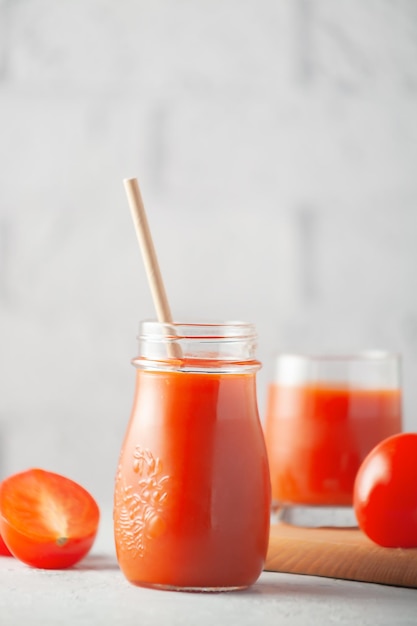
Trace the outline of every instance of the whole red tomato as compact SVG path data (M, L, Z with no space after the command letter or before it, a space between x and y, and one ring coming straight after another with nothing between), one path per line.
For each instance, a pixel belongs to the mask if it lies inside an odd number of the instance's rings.
M0 485L0 533L7 547L13 555L25 563L34 567L49 569L66 568L76 563L87 554L93 543L98 529L99 517L99 509L93 497L82 487L66 477L40 469L31 469L6 478Z
M379 545L387 547L417 547L417 433L401 433L385 439L374 448L364 460L357 474L354 486L354 507L359 526L368 537Z

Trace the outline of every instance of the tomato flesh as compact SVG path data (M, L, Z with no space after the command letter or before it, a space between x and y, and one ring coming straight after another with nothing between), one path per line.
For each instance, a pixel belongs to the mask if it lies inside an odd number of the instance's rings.
M408 548L417 546L417 433L402 433L388 438L377 445L364 460L357 474L354 487L354 507L359 526L366 535L376 543L382 546Z
M7 547L14 556L31 566L48 569L57 569L70 567L86 555L92 546L97 533L99 520L99 508L92 496L82 487L66 477L40 469L31 469L5 479L0 486L0 533Z

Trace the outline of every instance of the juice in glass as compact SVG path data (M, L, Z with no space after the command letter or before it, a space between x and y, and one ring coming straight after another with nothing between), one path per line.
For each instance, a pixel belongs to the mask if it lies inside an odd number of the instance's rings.
M308 507L316 507L317 521L325 523L322 510L317 514L317 507L349 507L351 511L354 479L361 463L370 450L380 441L391 435L401 431L401 392L399 378L399 361L396 355L373 353L349 357L309 357L283 354L279 359L276 379L270 384L268 392L265 431L269 459L274 507L279 511L282 519L296 523L298 519L308 520Z
M249 324L217 325L171 325L167 330L162 323L142 323L141 356L133 361L137 368L134 404L121 453L115 488L114 522L117 557L124 575L133 584L169 589L202 590L220 590L245 588L257 580L263 568L268 544L270 509L270 481L267 457L257 406L255 376L260 364L254 357L254 328ZM169 345L180 347L181 356L169 356Z

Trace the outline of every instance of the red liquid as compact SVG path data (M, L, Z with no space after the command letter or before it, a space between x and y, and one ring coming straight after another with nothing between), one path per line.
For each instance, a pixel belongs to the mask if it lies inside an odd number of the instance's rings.
M314 505L351 505L354 480L360 464L370 450L381 440L401 431L401 398L399 390L365 390L319 386L289 387L274 384L269 387L265 432L270 468L273 500L283 503Z
M189 588L245 587L256 581L263 568L268 542L270 506L270 485L266 451L258 415L255 392L255 376L251 374L230 374L138 371L135 401L121 456L116 486L114 511L117 554L120 566L127 579L136 584Z

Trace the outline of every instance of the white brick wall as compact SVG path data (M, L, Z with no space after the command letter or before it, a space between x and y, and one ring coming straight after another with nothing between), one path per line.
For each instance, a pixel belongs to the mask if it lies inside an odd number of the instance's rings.
M0 0L0 475L35 464L66 473L91 488L104 503L111 500L115 467L132 400L133 370L128 363L136 348L137 321L154 314L121 182L124 176L139 176L174 313L181 319L238 318L254 320L260 333L260 356L265 365L259 377L260 408L263 413L266 384L272 373L273 354L279 350L354 350L370 347L400 350L404 354L405 428L417 430L417 246L417 12L415 2L379 0L225 0L118 0Z

